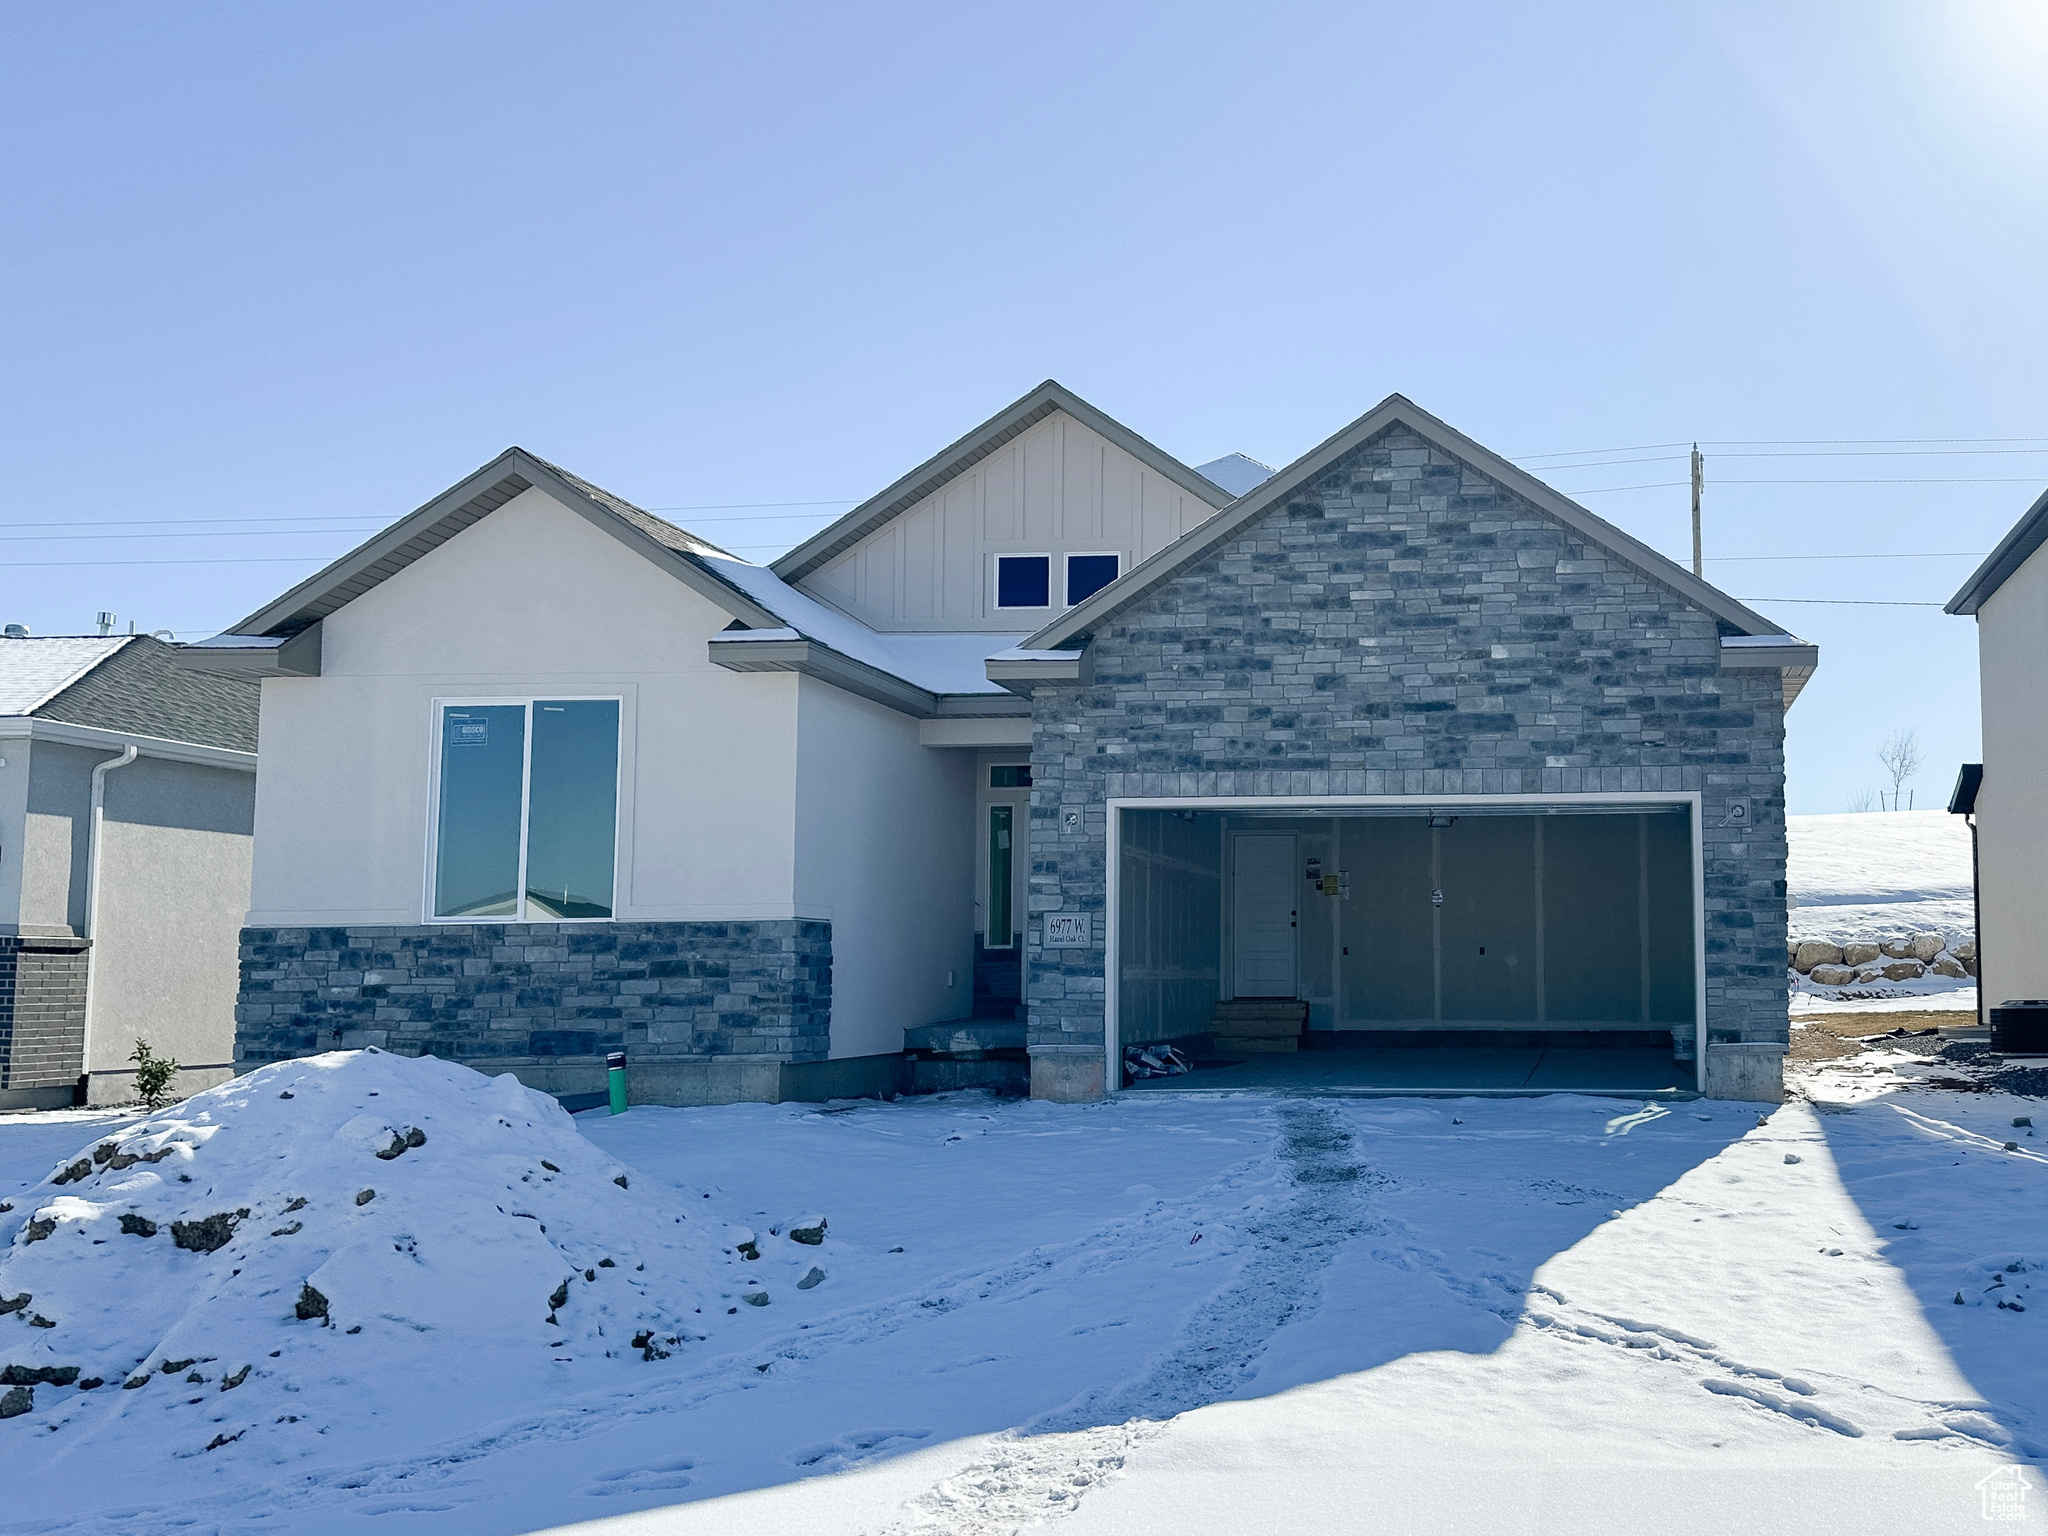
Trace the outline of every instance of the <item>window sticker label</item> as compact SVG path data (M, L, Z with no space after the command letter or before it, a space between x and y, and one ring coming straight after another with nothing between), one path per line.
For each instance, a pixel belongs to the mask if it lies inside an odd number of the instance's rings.
M488 720L451 716L448 720L448 741L451 746L488 746Z

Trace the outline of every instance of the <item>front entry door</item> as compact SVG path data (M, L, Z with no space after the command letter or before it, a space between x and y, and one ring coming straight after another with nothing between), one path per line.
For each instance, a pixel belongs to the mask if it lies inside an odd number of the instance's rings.
M1234 837L1233 862L1234 995L1241 998L1293 998L1296 994L1296 948L1298 897L1294 836L1240 833Z

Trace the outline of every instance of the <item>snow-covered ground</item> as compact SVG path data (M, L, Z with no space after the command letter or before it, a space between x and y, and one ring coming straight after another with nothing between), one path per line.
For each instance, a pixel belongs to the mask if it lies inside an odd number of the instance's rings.
M355 1189L470 1218L448 1230L415 1220L403 1265L382 1259L380 1227L347 1256L356 1209L261 1248L269 1306L221 1306L240 1278L158 1237L84 1235L49 1298L111 1294L75 1281L88 1264L130 1265L154 1318L174 1294L217 1327L209 1376L239 1347L255 1371L231 1392L156 1379L139 1390L36 1387L34 1411L0 1422L0 1529L153 1536L175 1532L529 1532L588 1521L592 1532L997 1533L1044 1523L1064 1532L1828 1530L1915 1533L1982 1529L1980 1480L2041 1486L2048 1449L2048 1159L2015 1117L2043 1112L2035 1101L1913 1087L1906 1057L1867 1054L1812 1075L1812 1099L1772 1111L1723 1101L1660 1106L1582 1097L1499 1100L1126 1099L1088 1108L952 1097L892 1104L751 1106L534 1119L516 1161L429 1156L486 1128L456 1113L391 1162L334 1135L287 1170L232 1166L232 1113L198 1104L223 1127L191 1153L196 1183ZM537 1193L537 1153L562 1168L579 1223L519 1251L554 1266L567 1245L614 1237L604 1193L645 1198L643 1246L669 1252L659 1298L732 1291L766 1268L769 1303L720 1318L661 1359L602 1358L612 1330L640 1326L639 1299L596 1300L617 1274L570 1278L575 1347L565 1350L537 1297L527 1318L490 1320L527 1278L463 1272L491 1244L506 1184ZM0 1117L0 1194L22 1222L67 1197L117 1208L114 1184L43 1182L133 1122L104 1114ZM294 1318L277 1250L309 1234L331 1248L333 1328ZM247 1393L272 1423L208 1452L216 1413ZM350 1336L344 1298L364 1271L379 1276L380 1304ZM502 1372L477 1334L497 1332L547 1380ZM828 1218L823 1243L794 1252L787 1221L813 1211ZM38 1343L20 1312L0 1319L8 1363ZM490 1380L450 1393L439 1379L452 1357ZM723 1251L739 1227L756 1237L758 1262ZM134 1198L172 1203L194 1192L153 1186ZM713 1242L676 1239L681 1213ZM281 1160L254 1134L248 1164ZM20 1226L0 1263L24 1263ZM460 1313L474 1283L485 1321ZM125 1339L158 1323L108 1322ZM555 1158L564 1131L587 1145Z
M1788 886L1797 903L1789 918L1793 942L1811 938L1838 943L1852 939L1882 939L1924 931L1938 931L1953 939L1968 938L1974 927L1970 833L1965 819L1942 810L1788 816Z

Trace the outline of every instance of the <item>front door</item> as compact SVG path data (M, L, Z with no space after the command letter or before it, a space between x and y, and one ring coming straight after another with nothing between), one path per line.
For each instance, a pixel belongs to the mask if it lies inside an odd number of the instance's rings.
M1298 918L1298 876L1293 835L1239 833L1233 839L1234 996L1241 998L1293 998L1296 994L1296 941Z

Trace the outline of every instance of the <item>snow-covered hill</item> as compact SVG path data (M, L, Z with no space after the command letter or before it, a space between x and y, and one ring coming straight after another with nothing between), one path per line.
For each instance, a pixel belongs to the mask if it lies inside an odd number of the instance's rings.
M1970 833L1964 819L1939 809L1902 812L1792 816L1788 818L1788 882L1798 905L1791 915L1792 939L1877 940L1920 931L1939 931L1951 938L1967 937L1973 930Z

